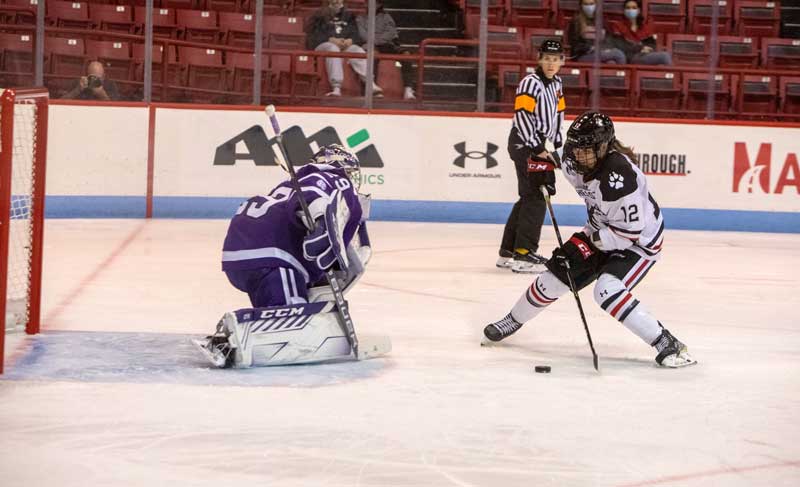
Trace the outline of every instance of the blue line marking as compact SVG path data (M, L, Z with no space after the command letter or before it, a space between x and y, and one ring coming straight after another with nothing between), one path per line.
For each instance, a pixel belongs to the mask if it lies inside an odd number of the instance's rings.
M461 223L505 223L511 208L512 203L374 200L371 209L371 220ZM668 229L735 231L752 232L800 233L800 212L780 212L704 209L662 208ZM49 218L143 218L145 214L145 197L119 196L47 196L45 215ZM214 219L227 219L232 217L239 205L246 198L212 197L172 197L160 196L153 199L153 215L157 218ZM586 211L582 205L554 205L560 225L581 226L586 222Z

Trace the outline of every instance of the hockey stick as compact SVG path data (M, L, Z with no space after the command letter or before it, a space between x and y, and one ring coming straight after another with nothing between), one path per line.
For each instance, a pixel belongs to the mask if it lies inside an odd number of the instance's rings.
M281 132L274 105L265 106L265 112L270 121L276 137L278 146L281 152L285 165L284 169L288 172L299 202L305 217L305 224L309 232L314 232L316 224L312 217L307 203L304 197L292 163L283 144ZM340 284L332 269L328 269L326 273L326 277L332 289L332 293L337 307L337 315L340 326L345 334L357 361L359 358L359 345L352 320L349 314L349 305L343 296Z
M598 358L588 326L580 298L571 274L569 260L565 260L567 271L566 273L568 278L570 288L575 298L580 315L583 324L593 357L593 363L595 370L599 371ZM559 247L563 250L564 245L551 203L549 194L544 186L539 186L544 197L558 241Z

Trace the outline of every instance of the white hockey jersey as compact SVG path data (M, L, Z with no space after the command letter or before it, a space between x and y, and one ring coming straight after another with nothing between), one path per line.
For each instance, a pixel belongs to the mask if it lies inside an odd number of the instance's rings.
M608 251L630 249L648 260L658 260L664 237L664 221L658 204L649 192L645 175L628 157L621 153L612 151L605 159L601 168L588 181L584 181L584 176L575 172L566 164L562 164L562 172L585 202L588 214L588 221L583 231L588 237L597 232L597 236L593 241L601 251Z

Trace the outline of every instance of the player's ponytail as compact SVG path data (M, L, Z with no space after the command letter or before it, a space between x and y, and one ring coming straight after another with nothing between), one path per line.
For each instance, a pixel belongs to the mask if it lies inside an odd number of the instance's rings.
M612 142L611 150L621 153L628 157L634 164L638 165L639 162L634 152L632 147L628 147L621 143L618 139L614 139L613 144Z

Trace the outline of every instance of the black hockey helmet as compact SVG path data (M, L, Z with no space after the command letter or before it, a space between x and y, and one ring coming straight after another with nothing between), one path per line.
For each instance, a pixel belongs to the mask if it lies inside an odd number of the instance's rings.
M548 54L554 54L563 55L564 51L561 41L554 39L545 39L539 47L539 55Z
M575 172L582 174L587 174L597 168L600 161L606 155L608 148L615 140L615 134L613 122L606 114L599 112L585 112L574 120L568 130L564 150L565 162L571 165ZM578 160L575 153L575 149L589 149L593 149L594 159L591 165L587 165L588 160Z

